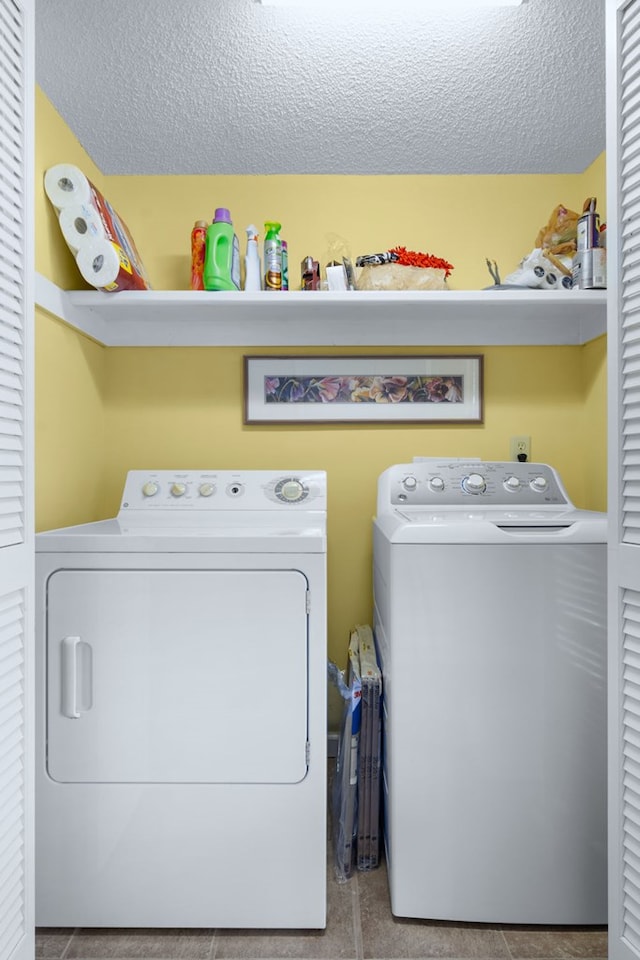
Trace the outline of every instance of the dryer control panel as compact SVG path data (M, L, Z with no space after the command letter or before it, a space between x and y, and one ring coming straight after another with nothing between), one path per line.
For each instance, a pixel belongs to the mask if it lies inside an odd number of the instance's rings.
M397 506L462 507L467 509L476 502L486 506L513 507L572 506L556 471L547 464L494 461L434 460L427 459L392 466L381 475L378 487L378 516Z
M135 470L128 472L120 508L120 514L129 514L131 510L149 512L159 510L208 512L212 511L295 510L326 511L326 473L322 471L267 471L257 470L235 471L207 471Z

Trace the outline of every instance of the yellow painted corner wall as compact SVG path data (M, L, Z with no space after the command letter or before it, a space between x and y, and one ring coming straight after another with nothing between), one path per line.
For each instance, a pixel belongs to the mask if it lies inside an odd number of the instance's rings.
M467 456L506 460L510 435L531 434L534 458L557 465L577 506L605 509L605 410L604 337L584 347L511 347L365 350L369 353L483 353L485 365L485 415L483 424L451 426L247 426L242 423L242 354L318 352L294 347L251 350L236 348L103 348L49 317L39 314L37 327L36 476L38 529L114 515L128 468L221 468L327 469L329 484L329 655L343 665L350 626L371 620L371 526L378 474L387 466L420 455ZM446 257L455 264L453 289L481 287L489 283L484 256L497 260L504 276L533 245L537 231L559 201L579 210L586 195L604 196L604 157L581 175L522 177L101 177L41 92L37 102L39 183L37 269L63 287L82 287L41 186L45 167L64 160L77 163L111 200L130 228L156 288L187 288L189 267L189 235L194 219L210 219L215 206L230 206L238 229L276 215L282 218L291 251L292 278L301 257L311 252L323 262L343 242L351 256L399 243ZM363 351L323 349L323 353L357 353Z
M584 499L581 505L591 509L607 511L607 371L606 336L602 336L582 346L583 426L583 434L580 443L575 445L582 448L582 454L584 477Z
M36 528L42 530L81 522L97 517L100 507L102 478L107 454L104 417L105 349L41 310L36 310L35 388L35 426L36 472L35 494Z

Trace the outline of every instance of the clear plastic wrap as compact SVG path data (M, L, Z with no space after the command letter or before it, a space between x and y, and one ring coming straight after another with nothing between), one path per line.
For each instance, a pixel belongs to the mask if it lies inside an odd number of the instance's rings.
M408 266L396 263L385 263L377 265L368 265L356 269L356 281L358 290L371 290L375 291L386 290L447 290L445 270L428 267L418 267Z

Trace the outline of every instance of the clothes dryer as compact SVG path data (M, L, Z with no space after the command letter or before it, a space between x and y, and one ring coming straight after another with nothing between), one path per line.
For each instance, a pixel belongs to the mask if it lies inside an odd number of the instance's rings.
M578 510L572 505L556 471L545 464L424 460L390 467L379 478L377 516L374 522L374 627L384 678L384 762L385 836L392 909L399 916L464 921L547 924L603 924L607 922L606 869L606 517L602 514Z
M118 518L39 534L36 538L37 649L36 920L42 926L195 927L324 927L326 884L326 478L323 472L221 471L133 471L128 474Z

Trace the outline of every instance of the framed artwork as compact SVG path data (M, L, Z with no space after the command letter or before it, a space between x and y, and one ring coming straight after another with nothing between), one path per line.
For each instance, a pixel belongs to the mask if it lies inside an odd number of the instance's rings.
M483 416L483 355L411 356L244 356L244 420L245 424L268 423L413 423L481 423Z

